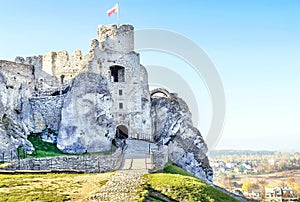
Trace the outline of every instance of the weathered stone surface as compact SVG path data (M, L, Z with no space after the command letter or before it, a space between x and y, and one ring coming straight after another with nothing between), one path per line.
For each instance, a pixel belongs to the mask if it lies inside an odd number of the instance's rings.
M39 133L46 129L48 129L52 130L57 133L59 129L59 125L61 121L61 112L66 94L62 94L64 95L49 96L41 97L35 97L29 98L29 100L33 113L34 124L34 128L33 132L35 133Z
M117 149L112 155L100 155L78 156L61 156L57 157L37 158L29 158L25 159L15 160L10 163L1 167L7 170L82 170L86 172L86 173L90 173L107 172L115 170L119 168L121 163L121 159L122 153L121 149Z
M168 145L169 159L171 161L193 174L197 177L209 182L212 182L213 173L206 155L207 147L199 131L192 126L191 116L188 107L184 101L174 94L171 94L171 98L160 97L162 98L153 98L152 103L151 116L152 114L153 126L155 131L154 136L154 140L160 144L164 145Z
M31 143L27 140L27 136L29 132L32 127L32 121L30 116L31 110L27 97L31 94L32 90L33 74L33 67L28 65L23 65L12 62L4 61L0 61L0 129L1 127L0 138L4 141L1 143L0 150L1 152L7 154L4 156L16 156L16 148L20 147L30 153L34 150Z
M57 147L65 153L80 153L102 151L109 151L111 148L111 142L115 135L116 128L114 122L110 113L110 109L112 102L110 93L107 88L107 80L100 75L92 73L80 73L73 81L69 92L67 93L62 110L62 115L57 142Z

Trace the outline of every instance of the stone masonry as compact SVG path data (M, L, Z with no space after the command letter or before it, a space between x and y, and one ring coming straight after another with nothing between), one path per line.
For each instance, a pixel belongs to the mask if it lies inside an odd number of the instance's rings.
M61 156L57 157L37 158L29 158L17 160L12 161L9 165L4 168L7 170L82 170L86 173L91 173L108 172L116 170L120 167L122 159L122 153L121 149L117 149L112 155L99 155L77 156Z

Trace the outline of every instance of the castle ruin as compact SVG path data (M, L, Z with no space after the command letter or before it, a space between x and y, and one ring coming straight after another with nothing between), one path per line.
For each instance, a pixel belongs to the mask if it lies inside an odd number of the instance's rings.
M162 166L168 161L173 162L200 178L208 181L212 181L212 171L206 155L207 147L199 131L193 127L190 111L186 103L174 93L170 93L164 89L159 89L149 92L148 77L145 67L140 64L140 55L134 51L134 29L132 25L103 25L98 27L96 39L92 39L89 52L83 57L82 52L76 49L71 56L65 51L61 50L48 53L43 56L36 56L24 58L16 57L15 62L0 60L0 139L0 152L10 155L12 159L17 157L17 148L21 148L28 153L35 151L32 144L27 137L32 134L38 134L42 140L56 145L63 153L78 154L109 151L114 147L124 148L128 142L133 143L126 149L137 151L151 142L162 148L159 152L164 152ZM162 98L156 95L163 94Z
M84 145L85 151L100 151L107 150L114 136L123 139L127 138L140 139L152 141L152 126L150 114L150 96L148 85L147 71L140 63L139 54L134 51L134 30L132 25L122 25L119 27L115 25L98 26L98 35L97 39L92 40L91 48L88 54L83 58L81 51L75 50L70 59L68 52L61 50L48 53L43 56L37 56L25 58L17 57L15 62L1 61L1 73L7 78L6 85L17 88L25 82L28 89L30 104L33 111L32 124L32 132L42 132L48 129L62 135L63 131L60 131L61 120L65 96L72 86L72 80L77 77L80 73L87 72L101 75L107 82L107 86L112 102L108 112L112 117L114 121L115 134L111 134L107 135L106 145L103 149L103 144L99 143L99 148L93 143L92 149L89 149L89 145L83 136L81 141ZM56 137L49 137L48 142L57 142ZM76 106L72 108L75 110Z

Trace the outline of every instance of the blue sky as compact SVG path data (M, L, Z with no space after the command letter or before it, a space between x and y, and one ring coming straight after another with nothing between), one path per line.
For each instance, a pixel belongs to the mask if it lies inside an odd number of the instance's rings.
M211 1L197 0L193 1L149 0L138 1L128 0L120 0L121 23L129 23L134 25L135 29L158 28L170 30L181 34L194 41L207 53L214 63L223 82L226 98L226 119L222 136L217 148L288 150L300 150L300 140L300 0L245 0ZM1 2L0 23L1 28L0 37L0 59L12 60L17 56L27 56L41 54L54 50L66 49L70 52L76 49L81 49L84 54L88 51L91 39L96 37L96 29L99 24L116 23L116 16L106 17L106 10L112 7L116 2L111 0L84 1L80 0L66 0L62 1L48 0L32 0L22 1L13 0ZM209 113L203 109L203 113L200 114L203 124L200 128L205 136L209 123ZM149 62L149 55L145 54L144 63ZM154 54L153 61L157 61L159 57ZM167 56L164 60L173 60ZM208 93L203 91L203 95Z

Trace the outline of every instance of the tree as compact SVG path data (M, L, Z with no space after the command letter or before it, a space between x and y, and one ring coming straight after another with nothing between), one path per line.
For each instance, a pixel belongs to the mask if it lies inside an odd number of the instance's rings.
M285 170L286 166L286 165L285 161L281 160L278 165L278 169L282 171L283 170Z
M244 182L242 186L242 191L245 192L250 192L252 184L251 182Z
M294 185L296 181L295 182L295 178L291 177L287 179L287 185L289 186L293 186Z
M230 191L233 186L233 184L231 178L232 177L226 176L224 176L223 178L222 176L221 183L224 187L229 189Z
M294 186L292 188L295 195L296 196L300 197L300 185L298 184L294 184Z
M240 166L238 170L238 171L242 173L246 170L245 166Z
M257 182L260 186L261 193L263 200L265 197L265 188L267 184L266 180L262 179L261 180L257 180Z
M252 191L253 189L257 189L256 190L260 188L260 185L257 183L252 183L251 186Z

